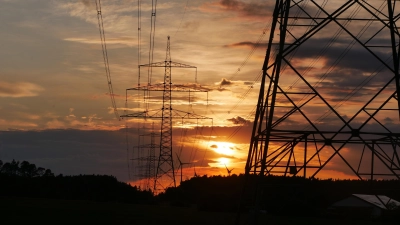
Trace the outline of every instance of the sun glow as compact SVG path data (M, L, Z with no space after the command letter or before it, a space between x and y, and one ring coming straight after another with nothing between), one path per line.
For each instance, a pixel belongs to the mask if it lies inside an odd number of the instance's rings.
M216 153L224 155L231 156L234 154L234 144L229 142L213 142L210 146Z
M223 167L229 164L230 162L231 161L227 158L222 157L218 159L218 163L221 164L219 165Z

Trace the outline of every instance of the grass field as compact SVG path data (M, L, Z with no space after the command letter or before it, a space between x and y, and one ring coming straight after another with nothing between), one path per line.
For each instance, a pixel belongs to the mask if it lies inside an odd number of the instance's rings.
M235 213L228 213L206 212L198 211L195 207L191 208L187 207L173 207L165 205L142 205L104 202L45 199L28 198L6 197L0 197L0 218L1 224L24 224L29 225L36 224L40 224L44 225L49 224L59 225L70 224L106 224L167 225L217 225L234 224L235 220ZM353 225L361 224L364 225L399 224L397 223L386 223L378 221L358 220L331 220L323 218L297 217L273 216L263 215L259 224L288 225ZM247 224L246 219L247 214L242 214L243 221L241 224Z

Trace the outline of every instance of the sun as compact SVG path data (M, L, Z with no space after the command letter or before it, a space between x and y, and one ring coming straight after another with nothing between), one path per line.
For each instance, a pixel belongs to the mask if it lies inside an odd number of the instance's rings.
M230 161L228 158L227 158L222 157L218 159L218 162L222 167L228 165Z
M223 155L231 156L234 155L234 144L229 142L213 142L210 147L217 153Z

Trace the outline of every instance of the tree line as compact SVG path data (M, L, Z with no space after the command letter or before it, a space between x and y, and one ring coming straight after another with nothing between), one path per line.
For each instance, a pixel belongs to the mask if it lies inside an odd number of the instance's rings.
M229 176L197 176L183 182L177 187L168 188L165 192L155 196L149 191L143 190L123 182L118 181L115 177L106 175L82 175L72 176L54 175L51 170L39 167L26 161L20 162L13 160L4 164L0 160L0 196L31 197L76 200L109 201L117 202L147 204L156 204L167 203L173 206L196 206L198 210L226 212L250 211L255 197L260 198L260 208L274 214L297 215L319 215L333 203L355 194L370 194L385 195L400 202L400 180L344 180L322 179L306 179L298 177L266 176L262 178L254 175L246 177L242 174ZM256 196L257 189L262 194Z
M385 195L395 200L400 201L400 180L345 180L323 179L305 179L301 177L266 176L262 178L256 175L246 177L242 174L241 175L223 176L209 176L196 177L182 182L180 186L175 188L169 188L163 193L157 196L158 201L165 201L178 206L191 206L196 205L199 210L209 211L236 212L237 210L246 211L250 211L256 198L260 199L260 208L274 214L295 215L305 215L309 216L320 215L334 203L355 194ZM259 195L255 195L258 190Z
M115 176L103 175L85 175L65 176L61 174L55 176L50 169L46 169L42 167L38 167L34 164L25 161L21 162L14 160L4 163L0 160L0 196L28 197L57 199L74 200L108 201L130 203L152 203L154 198L151 192L141 190L135 186L132 186L126 183L118 181Z
M54 177L54 175L50 169L46 169L42 167L38 167L34 164L29 163L28 161L24 161L20 162L13 159L11 162L7 162L3 164L3 160L0 160L0 174L14 176L20 176L32 178L33 177Z

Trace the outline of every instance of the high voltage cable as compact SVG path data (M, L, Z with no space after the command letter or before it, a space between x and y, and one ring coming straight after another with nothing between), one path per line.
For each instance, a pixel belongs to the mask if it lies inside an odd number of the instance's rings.
M141 0L137 0L137 66L138 72L137 70L138 76L138 82L137 86L140 87L141 83L141 75L140 71L141 59L141 39L142 35L141 32L142 32L141 28L142 24L141 15ZM136 123L137 134L138 136L137 142L137 146L140 146L140 135L145 132L140 129L142 122L141 120L140 122ZM147 110L146 98L146 94L144 91L143 96L143 103ZM140 109L142 107L141 103L141 99L137 101L137 107ZM137 96L140 97L141 94L139 88L138 88L137 92ZM151 157L150 155L147 157ZM128 108L127 105L126 108ZM150 180L147 181L150 182Z
M149 59L149 64L151 64L153 63L154 55L155 36L156 26L156 18L157 4L157 0L152 0L151 22L150 35L150 40L149 56L148 61ZM148 84L149 86L152 82L151 83L152 77L152 66L148 67Z
M313 67L321 58L327 51L332 45L337 38L342 34L343 30L339 28L334 35L329 41L320 51L318 54L311 63L307 67L303 74L305 75L309 72L310 72ZM325 79L328 73L327 71L326 73L322 75L319 79L313 86L314 88ZM292 88L297 84L300 79L301 78L297 78L288 88L288 89ZM300 104L301 101L308 96L309 96L309 94L304 96L299 100L297 104ZM352 18L356 15L353 13L359 9L357 8L353 10L351 19ZM349 20L347 20L344 24L343 26L345 27L349 24ZM338 62L337 59L335 62L339 63ZM344 57L347 53L342 56ZM333 66L329 67L332 68L332 67Z
M353 40L346 48L341 54L340 56L328 70L324 73L313 87L318 86L326 77L336 66L344 57L354 45L355 41ZM372 73L369 77L365 78L363 82L355 88L339 102L333 108L339 108L345 102L355 94L371 80L375 77L377 73L375 73L372 77ZM311 63L306 70L306 74L310 71L313 66L321 57L333 43L341 34L344 30L339 28L335 35L331 39L320 52L316 58ZM373 22L368 22L359 33L358 37L365 33L365 32L372 23ZM353 18L357 15L360 10L360 6L358 6L352 12L350 17ZM329 112L325 112L325 114L320 116L317 120L318 121L322 120L328 116L332 113L330 110ZM298 78L291 86L290 84L289 88L293 87L297 83L300 78ZM349 22L348 20L343 26L347 26ZM303 97L299 102L304 99L304 95ZM383 68L379 68L378 71L379 71ZM381 7L385 7L382 4Z
M138 66L138 70L140 69L139 67L141 64L141 0L138 0L137 3L137 27L138 25L137 31L138 29L137 38L137 55L138 59L137 60ZM138 88L140 85L140 71L138 71Z
M111 79L111 72L110 72L108 56L107 49L105 34L101 9L101 0L95 0L97 14L99 31L100 35L103 57L104 64L107 80L108 87L109 89L109 93L114 113L117 119L120 120L120 119L115 101L112 84Z
M247 63L248 61L254 53L255 51L259 46L261 42L266 34L267 29L271 26L272 21L271 17L270 20L264 28L263 31L258 38L256 42L239 67L235 72L229 79L230 80L234 78L241 70ZM252 90L255 83L261 78L262 72L259 72L253 82L249 87L239 98L239 99L235 105L228 111L229 113L236 109L244 100L251 91ZM298 14L301 12L299 8L296 13ZM307 5L306 1L302 3ZM292 22L296 24L296 21Z
M101 8L101 0L95 0L96 9L97 13L98 24L103 56L104 65L106 74L108 87L114 114L120 122L120 118L118 113L116 104L114 96L113 88L111 78L111 72L110 72L108 56L107 49L104 26ZM127 162L128 176L129 181L131 178L130 168L129 157L129 145L127 133L126 134L127 147L126 150ZM127 131L127 123L126 125L126 133Z
M356 40L352 40L352 41L345 49L341 54L340 56L328 70L313 87L315 88L318 84L319 84L326 78L327 74L329 74L344 57L350 50L354 45ZM358 88L359 86L353 89L351 93L354 93L349 97L348 98L349 94L333 107L334 109L339 107L343 104L339 104L342 102L345 102L352 96L364 87L367 84L365 84ZM372 23L370 20L360 31L357 35L357 37L361 37L370 26ZM329 111L327 112L326 112L317 119L317 121L320 121L328 116L333 112ZM352 18L353 18L357 15L359 11L359 7L353 11L351 19ZM364 83L365 79L364 80L361 84ZM358 10L357 12L356 14L356 10ZM383 5L380 6L383 7Z
M255 51L256 49L259 45L266 33L267 28L270 27L270 26L272 22L270 21L263 30L263 32L259 37L256 43L251 50L236 72L232 75L230 79L237 75L238 72L240 72L241 68L245 66L252 55ZM260 79L262 75L262 71L260 71L252 84L239 98L240 100L227 112L230 112L234 110L238 107L251 91L253 89L253 85ZM241 126L237 126L233 132L229 135L227 139L230 140L242 129L243 125ZM247 116L244 117L245 120L249 120L253 115L256 109L256 107L254 107ZM305 1L301 3L303 3L303 7L307 5L309 1ZM298 15L302 12L299 8L296 13ZM297 22L293 20L292 25L293 25ZM285 69L284 67L282 71L286 70ZM276 50L272 50L273 52Z
M250 58L254 53L255 51L259 46L261 42L266 34L267 29L270 28L272 22L271 19L270 20L264 28L262 33L257 40L256 43L252 48L248 54L245 59L240 65L237 71L229 78L230 80L237 75L240 71L247 63ZM253 85L261 78L262 72L259 72L259 73L253 82L250 86L239 98L240 100L227 112L230 112L236 109L250 92L253 88ZM302 12L299 8L296 13L296 15L298 15ZM303 2L303 8L307 3L308 5L308 0ZM298 22L296 20L292 22L292 26L293 25Z
M244 126L239 126L228 136L228 140L232 139L241 129ZM233 108L234 109L236 109L238 106L244 99L248 94L252 88L252 86L250 86L250 88L240 97L244 96L243 97ZM250 118L254 113L256 109L256 107L254 107L252 111L246 116L245 117L246 120L250 119ZM262 74L261 71L256 78L253 84L254 85L256 81L258 81ZM305 1L303 2L301 7L306 7L309 1ZM301 12L300 8L299 8L296 13L296 15L299 15ZM327 4L327 0L326 0L323 2L323 6L325 6ZM315 14L319 15L321 12L321 10L317 10L319 11ZM291 25L294 25L296 22L297 21L293 21ZM267 27L266 27L263 32L264 36L265 35L265 31ZM281 70L284 71L286 67L284 66L285 67ZM273 49L272 51L274 52L275 50ZM274 55L274 54L275 53L271 54ZM240 70L241 69L237 70L240 71ZM290 27L289 30L291 29ZM310 29L309 27L308 29ZM292 55L291 57L293 57ZM297 53L297 50L296 51Z
M227 78L230 80L234 78L241 70L247 63L256 50L260 45L260 44L264 37L266 33L266 30L270 27L271 23L272 22L268 22L266 26L264 28L262 32L259 36L256 42L253 46L250 51L242 62L238 68L231 77ZM231 112L236 109L247 96L253 88L254 84L261 78L260 74L257 74L256 78L255 79L248 89L240 96L238 101L236 103L228 112ZM215 115L215 114L212 110L211 112Z
M187 0L186 3L182 17L179 25L175 33L175 37L176 36L181 27L183 21L185 17L186 13L189 0Z
M373 79L383 68L383 64L381 64L376 70L367 77L356 87L349 93L339 102L332 108L337 109L339 108L353 96L359 91ZM361 37L367 30L371 25L373 21L369 21L360 31L357 35L357 37ZM327 117L333 112L331 111L327 111L329 112L326 112L317 119L317 121L321 121ZM386 6L387 5L383 2L381 6L376 10L378 10ZM387 62L390 58L390 57L386 60ZM355 42L354 39L352 43Z
M256 42L253 46L250 51L242 62L238 68L230 78L229 76L229 80L233 79L241 70L247 63L256 50L259 46L261 42L266 34L267 29L271 26L272 20L270 19L271 20L267 22L267 24L262 31L262 32L259 36Z

